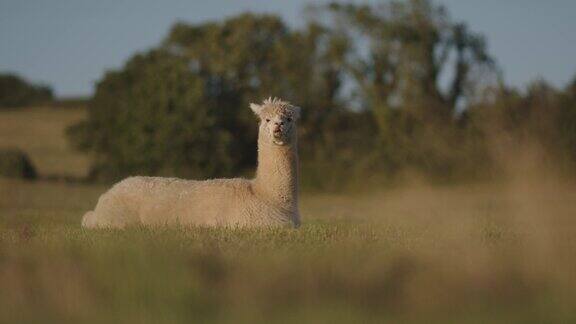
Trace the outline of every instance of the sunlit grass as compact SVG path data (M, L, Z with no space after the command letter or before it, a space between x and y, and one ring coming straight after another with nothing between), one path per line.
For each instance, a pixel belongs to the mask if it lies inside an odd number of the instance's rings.
M19 148L28 154L41 176L60 176L64 175L78 177L82 177L86 175L88 168L88 156L72 151L64 135L66 127L85 118L86 110L82 108L31 107L0 111L0 148Z
M303 197L304 225L299 229L132 228L127 230L82 230L79 225L81 214L93 205L104 188L79 185L1 181L2 194L0 201L0 322L126 322L149 323L200 322L380 322L386 319L395 321L528 322L570 321L576 319L574 309L576 261L572 255L576 244L572 215L576 208L574 195L567 191L539 192L540 198L527 197L543 210L550 212L537 221L517 217L515 203L519 197L488 187L447 188L441 189L423 188L359 196L316 195Z

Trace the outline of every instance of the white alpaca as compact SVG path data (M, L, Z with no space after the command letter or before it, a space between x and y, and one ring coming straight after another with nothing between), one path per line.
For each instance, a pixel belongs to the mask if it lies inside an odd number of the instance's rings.
M286 225L299 226L300 220L298 209L298 164L296 122L300 114L300 108L278 99L268 98L262 105L250 104L251 108L260 119L258 142L258 165L255 179L250 180L238 178L200 181L155 177L130 177L118 183L100 197L94 211L87 212L83 217L82 226L89 228L123 228L130 225L166 225L171 224L210 226L282 226Z

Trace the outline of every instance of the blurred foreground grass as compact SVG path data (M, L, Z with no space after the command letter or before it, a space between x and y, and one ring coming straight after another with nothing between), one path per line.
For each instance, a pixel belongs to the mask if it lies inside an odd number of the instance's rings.
M501 184L442 188L413 184L401 189L369 194L302 194L303 225L299 230L174 228L84 231L79 225L82 214L92 208L105 187L50 181L29 182L0 179L0 323L126 323L293 322L310 323L391 322L523 323L576 322L576 192L575 187L545 177L523 178ZM62 134L67 123L83 114L81 110L50 110L39 108L0 113L0 144L19 147L28 151L42 174L84 175L86 159L67 150Z
M31 322L53 323L74 322L173 323L196 322L381 322L387 320L407 322L517 322L521 323L572 322L576 320L576 259L574 253L576 246L576 194L564 187L555 192L539 189L534 196L487 187L433 188L423 187L362 196L315 195L303 197L304 226L298 230L174 228L85 231L78 226L82 213L92 207L103 188L57 183L32 183L0 180L0 323Z

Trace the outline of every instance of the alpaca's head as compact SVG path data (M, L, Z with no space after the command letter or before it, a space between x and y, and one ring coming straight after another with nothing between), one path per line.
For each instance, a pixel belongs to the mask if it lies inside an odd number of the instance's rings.
M270 98L265 100L261 105L252 103L250 107L259 118L260 120L260 126L259 130L260 134L260 138L276 145L288 145L293 143L296 137L296 123L300 116L300 108L292 105L289 103L276 98Z

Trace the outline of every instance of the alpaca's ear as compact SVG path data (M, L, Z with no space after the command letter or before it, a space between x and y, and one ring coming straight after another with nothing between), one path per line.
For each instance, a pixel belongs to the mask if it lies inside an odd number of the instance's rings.
M251 102L250 107L255 114L259 116L262 110L262 106L254 103L252 103Z

